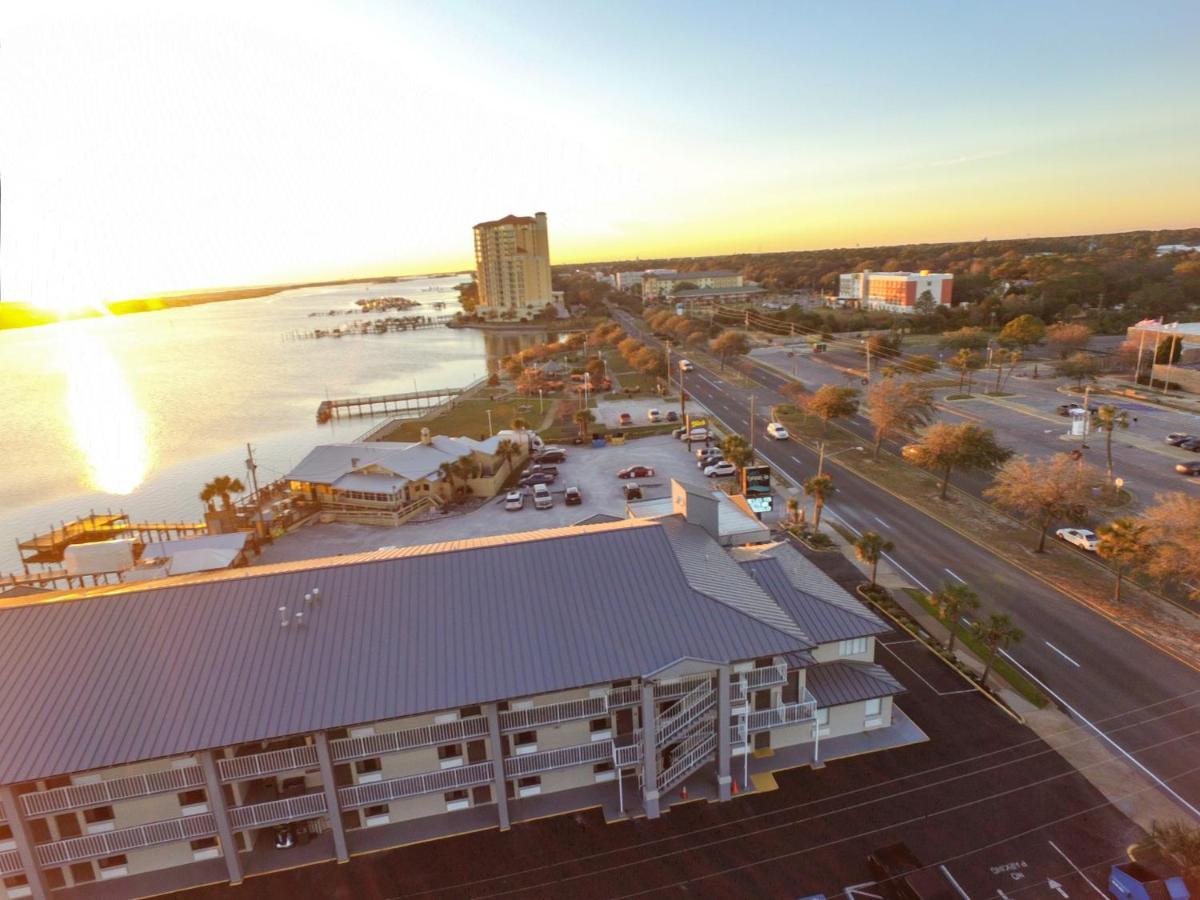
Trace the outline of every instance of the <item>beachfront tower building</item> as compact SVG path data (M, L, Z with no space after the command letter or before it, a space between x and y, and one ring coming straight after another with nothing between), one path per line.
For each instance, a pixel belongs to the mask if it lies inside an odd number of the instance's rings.
M473 226L480 315L490 318L518 319L538 314L555 299L552 293L546 213L539 212L532 216L508 215L501 219L480 223Z

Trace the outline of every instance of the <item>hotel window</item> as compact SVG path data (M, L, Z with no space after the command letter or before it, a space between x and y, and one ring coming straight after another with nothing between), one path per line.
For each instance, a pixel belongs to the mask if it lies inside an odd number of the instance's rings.
M539 795L541 792L541 776L531 776L519 779L517 783L518 793L519 797L527 797Z
M514 752L517 754L523 754L536 752L537 746L537 734L536 730L517 732L514 738Z
M860 655L867 652L868 638L855 638L848 640L839 641L839 656L845 656Z
M10 826L4 824L0 824L0 852L17 849L13 838Z
M480 706L475 705L473 706L464 707L460 709L459 713L462 718L476 717L482 715L482 710Z
M205 837L196 839L190 841L190 845L194 861L199 861L216 858L220 856L219 840L215 837Z
M880 715L881 711L881 699L877 698L873 698L866 701L864 707L864 712L866 717L875 717Z
M470 808L469 792L464 789L460 789L444 793L444 799L447 811L455 811Z
M438 757L441 769L450 768L462 765L463 749L460 743L438 746Z
M368 758L355 761L354 767L358 783L368 783L381 780L382 776L382 766L380 758Z
M614 766L611 761L606 761L593 765L594 780L598 783L611 781L615 780L616 774Z
M590 735L592 741L604 740L610 738L612 733L610 718L606 718L590 719L589 726Z
M205 791L201 789L194 789L188 791L182 792L177 795L181 808L181 812L184 816L200 814L208 811L207 799Z
M28 883L27 877L22 874L8 876L3 878L3 883L8 898L19 898L31 896L32 890Z
M87 824L87 829L89 833L111 830L115 827L115 815L112 806L103 806L83 810L84 819Z
M99 859L97 863L98 868L101 879L120 877L128 874L127 864L128 860L126 854L119 854L112 856Z
M366 807L363 811L363 823L364 827L373 827L390 823L390 812L388 804L380 804Z

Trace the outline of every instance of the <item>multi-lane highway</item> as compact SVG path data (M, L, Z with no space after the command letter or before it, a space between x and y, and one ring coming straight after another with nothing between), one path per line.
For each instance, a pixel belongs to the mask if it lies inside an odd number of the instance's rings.
M854 530L876 530L896 543L888 560L922 589L935 590L944 582L959 580L969 584L983 599L983 612L1007 612L1026 636L1010 653L1012 657L1059 699L1060 705L1104 731L1106 719L1133 709L1142 727L1114 733L1111 739L1118 752L1126 752L1200 815L1200 773L1183 774L1200 758L1200 673L1088 609L897 498L839 466L836 459L825 464L834 477L838 492L826 510ZM797 483L815 473L817 454L795 441L772 441L764 435L770 404L787 402L778 392L779 381L756 388L757 422L750 424L749 390L732 385L715 372L698 368L687 376L686 393L733 431L746 435L754 429L758 454L776 470ZM621 311L614 315L628 331L656 344L640 321ZM1127 726L1131 718L1117 720Z

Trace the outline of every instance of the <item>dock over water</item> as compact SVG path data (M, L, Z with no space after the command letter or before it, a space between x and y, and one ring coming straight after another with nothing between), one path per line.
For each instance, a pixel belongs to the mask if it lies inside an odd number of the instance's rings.
M415 417L427 414L443 406L451 405L460 397L483 383L485 379L479 379L466 387L446 388L355 398L325 400L319 404L316 416L318 424L345 417L392 415L403 417Z

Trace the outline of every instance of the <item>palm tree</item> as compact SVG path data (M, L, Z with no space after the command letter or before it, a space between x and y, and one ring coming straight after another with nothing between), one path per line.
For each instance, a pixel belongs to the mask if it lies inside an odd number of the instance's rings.
M1107 473L1107 481L1111 485L1113 481L1112 443L1113 433L1116 428L1127 429L1129 425L1129 417L1126 411L1114 407L1110 405L1104 405L1097 410L1096 417L1097 424L1105 432Z
M967 383L966 393L970 394L970 386L968 379L970 373L980 368L984 362L980 354L964 347L953 357L948 361L949 365L960 372L960 394L963 389L964 383Z
M753 461L753 454L744 438L736 434L728 434L721 442L720 448L724 458L739 468L743 468Z
M519 453L519 447L515 442L509 439L503 439L498 442L496 449L496 455L500 457L503 464L511 470L511 459Z
M856 556L861 561L871 566L870 587L875 588L877 567L881 555L894 549L894 544L877 533L872 531L868 531L863 533L855 543Z
M989 651L980 683L986 687L988 676L998 652L1021 640L1024 636L1023 632L1014 625L1007 614L992 613L987 620L974 622L972 628L976 637Z
M1147 535L1148 529L1147 525L1129 517L1121 517L1096 529L1099 539L1096 550L1100 557L1109 561L1116 578L1113 602L1120 602L1123 577L1126 571L1144 561L1151 551L1151 545Z
M977 610L980 605L980 600L974 591L965 584L947 583L931 598L938 608L943 621L950 629L950 639L947 652L953 654L954 648L962 617L965 612Z
M573 417L574 421L578 427L581 439L585 436L590 425L595 422L597 416L589 409L583 408L576 411Z
M788 497L786 503L787 517L790 522L795 522L797 519L800 506L799 501L796 497Z
M215 478L204 486L204 490L201 495L201 499L209 502L219 496L222 502L222 508L226 510L232 507L231 494L244 492L246 488L240 480L227 475L223 475ZM205 499L206 492L211 496Z
M451 464L455 475L462 480L463 484L464 490L469 488L469 479L476 477L479 473L480 469L477 463L469 457L464 456Z
M439 465L438 470L442 477L442 479L450 488L452 495L455 487L455 479L458 473L458 469L453 461L445 461Z
M522 431L528 428L528 423L523 417L516 417L512 419L510 425L513 431Z
M1163 823L1154 820L1149 835L1149 842L1155 846L1165 854L1173 858L1182 868L1184 877L1200 878L1200 829L1177 820Z
M820 520L823 507L828 498L836 491L832 477L828 475L819 475L810 478L803 482L804 493L813 498L813 533L819 531Z
M199 499L205 504L207 512L212 513L216 513L215 500L216 494L211 483L207 483L199 495Z

